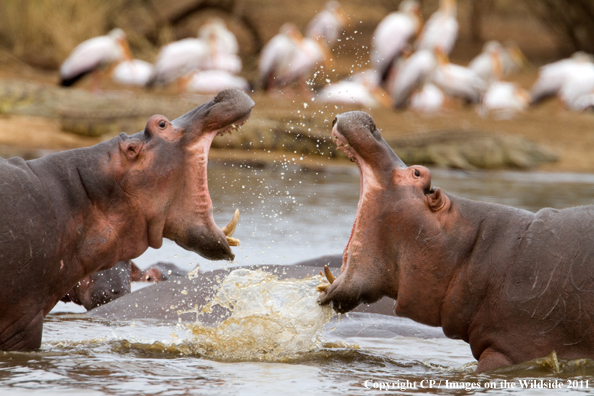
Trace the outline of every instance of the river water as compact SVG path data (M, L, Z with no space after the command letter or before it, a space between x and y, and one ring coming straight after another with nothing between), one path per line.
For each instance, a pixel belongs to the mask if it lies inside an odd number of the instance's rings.
M559 387L564 393L587 392L594 388L594 367L587 361L560 362L560 368L555 368L554 361L545 359L500 372L474 375L476 364L466 343L441 337L441 331L416 324L406 319L359 314L333 318L308 348L289 354L273 356L236 357L231 351L222 355L205 354L195 333L181 325L152 321L118 322L90 318L73 305L60 303L45 319L42 349L31 353L0 352L0 395L63 395L67 394L102 395L182 395L341 394L368 395L407 392L434 394L473 394L487 391L536 394L543 393L542 387ZM170 261L190 271L198 264L202 270L249 264L288 264L323 255L340 253L346 244L355 214L359 191L359 177L356 168L321 172L299 170L290 160L275 167L255 168L245 165L223 164L209 168L209 185L218 225L226 224L237 207L242 212L235 236L241 240L241 246L233 248L237 259L232 263L209 262L166 241L162 249L148 251L136 261L141 268L158 261ZM433 184L451 193L473 199L510 205L534 211L544 207L562 208L594 202L594 175L505 172L470 172L433 170ZM307 306L297 305L287 310L286 314Z

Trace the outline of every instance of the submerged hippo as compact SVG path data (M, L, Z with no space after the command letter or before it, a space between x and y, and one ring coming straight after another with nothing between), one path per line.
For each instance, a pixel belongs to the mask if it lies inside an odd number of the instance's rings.
M71 302L85 307L85 309L89 310L108 303L118 298L131 292L132 266L134 265L130 259L125 261L120 261L114 266L108 269L96 272L88 275L79 281L66 295L60 299L64 302Z
M177 277L171 281L160 282L155 285L143 288L100 307L88 312L91 316L112 320L122 320L155 319L174 322L192 322L196 320L195 309L199 310L216 295L224 278L232 271L242 268L253 270L262 270L275 275L280 279L295 278L301 278L320 274L320 265L312 266L306 264L313 261L309 260L291 265L255 265L235 267L202 272L198 276L184 277ZM373 313L393 316L394 301L389 298L384 298L374 304L358 307L357 312ZM221 308L199 318L203 323L211 325L226 317L230 313ZM332 265L335 261L332 256L324 256L312 262ZM192 311L181 314L177 311Z
M95 146L58 153L27 162L20 158L0 159L0 295L0 350L28 350L40 347L43 318L60 299L74 287L79 280L94 272L112 267L119 261L137 257L149 247L160 248L163 237L174 240L180 246L210 259L234 259L230 247L239 241L230 238L236 223L219 229L212 216L212 203L208 192L206 167L211 143L215 136L234 129L247 120L255 103L246 94L237 90L225 90L213 99L171 122L164 116L156 115L150 118L144 131L129 136L125 133Z
M130 260L125 261L121 261L111 268L93 273L88 275L79 281L66 295L60 299L64 302L71 302L80 305L89 310L99 307L125 295L131 293L131 281L150 282L157 282L168 280L173 277L178 277L187 276L189 272L177 267L174 263L158 262L152 265L143 271L137 267L135 263Z
M332 136L339 148L358 165L361 176L361 194L352 233L343 255L341 274L321 293L320 304L332 303L337 312L350 311L363 302L370 303L384 296L396 299L395 314L432 326L441 326L446 336L469 342L480 372L545 356L555 350L560 358L571 359L585 357L594 358L594 228L594 206L576 207L563 210L543 209L536 213L495 204L476 202L452 196L432 186L429 169L421 166L406 166L383 139L372 118L364 112L349 112L338 116L333 123Z
M172 263L166 262L158 262L141 271L133 262L132 264L131 281L150 282L158 282L168 280L172 277L182 277L188 275L188 271L182 269Z

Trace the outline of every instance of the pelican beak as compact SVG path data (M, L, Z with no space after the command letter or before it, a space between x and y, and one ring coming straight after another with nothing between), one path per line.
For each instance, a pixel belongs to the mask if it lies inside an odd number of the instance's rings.
M516 63L523 69L528 69L531 65L529 61L517 45L516 46L515 44L510 46L507 50L510 56L513 60Z
M443 66L449 64L449 59L447 55L443 50L441 47L436 47L435 50L435 55L440 66Z
M130 61L133 59L129 46L128 42L126 38L122 38L118 41L123 54L123 56L126 61Z
M394 107L394 103L392 99L388 93L382 88L378 86L374 87L371 91L372 95L385 107L388 108L392 108Z
M416 37L418 37L423 28L424 24L423 18L422 17L421 10L420 6L416 6L418 7L415 7L413 12L416 17L418 21L417 28L416 26L415 33Z
M334 14L336 18L337 18L339 22L343 27L346 26L347 23L349 18L342 7L342 6L339 5L335 11Z

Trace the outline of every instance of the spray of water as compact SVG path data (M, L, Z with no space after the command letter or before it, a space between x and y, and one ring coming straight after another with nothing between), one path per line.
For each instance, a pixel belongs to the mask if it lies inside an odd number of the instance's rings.
M320 335L324 325L335 314L329 306L322 307L317 302L318 293L316 287L322 278L318 276L301 279L289 279L279 280L275 275L259 270L238 269L232 272L222 283L219 291L212 301L200 310L195 324L189 325L189 335L184 343L193 353L219 360L235 361L244 360L259 360L274 361L286 359L321 347ZM200 321L200 316L221 307L230 311L230 315L215 326L205 326Z

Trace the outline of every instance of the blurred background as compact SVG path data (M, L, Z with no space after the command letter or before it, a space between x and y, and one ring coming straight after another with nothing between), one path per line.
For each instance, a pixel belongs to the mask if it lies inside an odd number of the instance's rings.
M158 62L160 52L167 44L197 35L202 26L214 17L220 18L237 39L241 68L236 74L247 82L247 88L257 104L252 117L240 133L215 140L212 159L230 158L264 165L286 152L301 154L294 162L311 167L323 167L341 156L328 140L330 124L335 115L348 110L364 110L372 114L387 140L405 160L429 165L467 169L510 168L594 172L594 136L589 104L577 111L556 97L531 106L528 99L519 109L503 113L486 111L483 103L447 97L439 110L431 112L355 103L329 103L320 94L325 87L371 67L369 55L374 31L383 18L400 9L401 1L375 0L352 0L340 2L345 19L337 43L329 47L329 60L319 61L306 77L306 92L293 82L275 92L264 91L258 67L263 50L285 22L292 22L304 35L307 26L326 6L320 1L306 0L290 5L284 0L54 0L38 1L5 0L0 3L0 109L5 126L0 133L0 155L33 158L52 151L85 146L110 138L122 131L133 132L142 128L151 113L162 113L172 119L211 97L203 92L181 92L175 83L163 84L154 89L120 84L107 78L97 90L92 78L81 79L74 88L58 88L60 67L80 43L118 28L124 30L133 58L154 64ZM482 52L485 44L491 40L516 45L528 61L504 77L529 94L538 78L541 66L569 57L577 51L594 52L594 4L587 0L545 0L537 2L526 0L460 0L455 3L454 16L458 24L457 36L448 61L464 67ZM425 23L440 7L440 0L419 0L420 16ZM416 50L412 37L409 49ZM394 92L385 93L394 99Z

